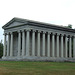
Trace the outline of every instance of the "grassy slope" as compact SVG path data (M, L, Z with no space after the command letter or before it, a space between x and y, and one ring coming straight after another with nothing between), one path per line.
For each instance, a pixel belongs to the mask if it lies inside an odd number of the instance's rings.
M75 75L75 63L65 63L67 62L63 63L51 62L25 62L21 61L23 62L19 61L15 62L17 61L0 61L0 75Z

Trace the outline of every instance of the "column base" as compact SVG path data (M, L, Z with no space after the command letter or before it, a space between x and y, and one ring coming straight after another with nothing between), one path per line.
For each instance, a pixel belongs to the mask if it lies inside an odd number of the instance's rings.
M2 59L8 61L6 60L11 61L11 60L14 61L47 61L60 62L75 62L75 58L65 58L57 57L59 58L55 57L44 57L38 56L40 57L34 56L18 56L20 57L16 56L10 57L11 56L7 57L4 57L3 55Z

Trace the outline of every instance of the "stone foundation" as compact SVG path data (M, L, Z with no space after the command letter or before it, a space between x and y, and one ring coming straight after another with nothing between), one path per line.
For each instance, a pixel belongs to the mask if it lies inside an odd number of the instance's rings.
M75 62L75 58L59 58L47 57L35 57L37 56L33 57L32 56L28 57L25 57L27 56L23 57L2 57L3 60L12 61L46 61L59 62Z

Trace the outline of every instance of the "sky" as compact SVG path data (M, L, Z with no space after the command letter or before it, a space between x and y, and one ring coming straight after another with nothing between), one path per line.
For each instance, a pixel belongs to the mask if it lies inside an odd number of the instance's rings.
M2 26L6 24L8 22L13 18L16 17L27 19L38 21L43 22L54 24L59 25L68 26L68 24L72 24L72 27L75 28L75 0L0 0L0 40L2 39L3 41L3 34L4 30L3 32Z

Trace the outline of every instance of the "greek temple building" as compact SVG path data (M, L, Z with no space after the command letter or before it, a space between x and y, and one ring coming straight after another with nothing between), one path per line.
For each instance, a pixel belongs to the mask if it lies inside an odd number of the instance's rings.
M29 60L33 61L32 60L36 61L40 60L41 61L50 60L57 61L55 60L61 61L61 60L63 61L73 59L74 61L75 57L75 30L73 29L72 29L65 27L52 24L44 23L30 20L18 18L13 18L13 19L8 22L8 23L3 26L4 32L4 48L3 55L2 59L11 60Z

